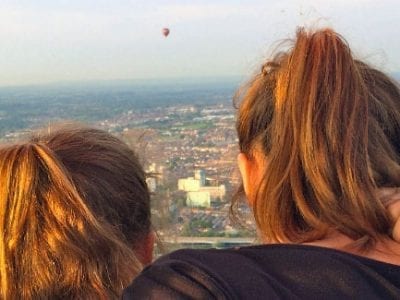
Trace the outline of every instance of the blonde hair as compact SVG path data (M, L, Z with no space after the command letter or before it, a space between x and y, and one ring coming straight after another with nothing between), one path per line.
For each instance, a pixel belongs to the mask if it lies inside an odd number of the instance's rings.
M240 150L252 160L255 149L260 149L266 163L263 178L255 196L254 215L261 232L267 240L282 242L305 242L324 237L330 229L334 229L360 242L361 247L369 247L380 235L390 235L391 222L383 205L376 196L377 187L400 187L400 94L398 86L388 76L360 61L353 58L350 48L342 37L329 28L308 32L300 27L291 48L278 54L263 65L262 69L238 95L242 100L238 109L237 126Z
M85 128L59 130L49 135L36 136L30 142L0 147L0 235L0 299L42 299L65 298L83 299L96 298L102 299L119 298L123 289L141 269L141 265L135 255L132 242L148 232L150 221L149 195L144 179L144 173L132 151L122 142L103 131ZM100 185L104 182L116 183L121 178L121 183L109 191L110 196L101 195L103 191ZM127 196L130 190L134 190L124 204L113 202L119 189L122 196ZM124 224L124 218L127 213L119 210L133 204L134 208L128 209L133 219L129 224ZM133 183L128 192L124 191L127 182L122 176L128 176L128 182ZM135 222L141 224L130 230L124 226ZM102 198L94 199L94 192L98 187ZM120 168L127 170L119 175ZM140 193L144 194L135 198Z

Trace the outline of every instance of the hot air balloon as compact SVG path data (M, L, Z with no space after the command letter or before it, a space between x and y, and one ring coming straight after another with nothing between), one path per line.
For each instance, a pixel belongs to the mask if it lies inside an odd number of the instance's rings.
M170 32L169 28L164 28L162 29L162 33L166 38L168 36Z

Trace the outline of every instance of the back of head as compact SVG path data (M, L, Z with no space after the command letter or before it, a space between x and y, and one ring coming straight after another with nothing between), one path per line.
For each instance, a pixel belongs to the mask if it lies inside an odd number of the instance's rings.
M150 229L150 195L147 188L145 174L134 151L119 139L104 131L91 128L69 128L34 138L35 141L44 142L52 150L68 171L79 193L84 196L86 203L96 216L115 226L116 232L134 248L136 242L149 233Z
M383 73L354 58L345 40L331 29L325 29L309 32L300 28L292 47L266 62L244 91L238 112L237 127L240 151L254 158L256 153L261 153L265 163L261 185L257 191L254 204L254 214L260 230L267 240L299 242L311 241L322 237L331 229L337 230L367 246L380 236L389 234L391 226L386 210L376 195L378 187L400 187L400 94L398 86Z
M65 128L49 134L35 136L30 142L0 147L0 193L1 201L0 230L2 237L0 241L0 254L1 298L22 298L27 299L46 298L98 298L103 299L118 298L122 290L142 268L134 252L134 246L150 231L150 204L143 171L134 153L122 142L105 132L96 129L76 128Z

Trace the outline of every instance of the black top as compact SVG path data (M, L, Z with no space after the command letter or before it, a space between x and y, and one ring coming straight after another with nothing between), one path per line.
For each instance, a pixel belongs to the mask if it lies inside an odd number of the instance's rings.
M122 299L304 299L400 299L400 266L384 263L366 258L335 250L313 246L295 245L261 245L234 249L220 250L181 250L174 252L159 259L144 270L125 291Z

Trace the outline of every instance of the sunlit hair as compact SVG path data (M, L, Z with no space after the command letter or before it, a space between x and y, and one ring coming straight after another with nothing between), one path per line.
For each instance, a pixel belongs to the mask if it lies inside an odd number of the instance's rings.
M123 142L101 130L82 128L70 129L61 129L49 134L36 136L27 142L0 147L0 278L1 282L0 299L110 299L119 298L122 290L140 270L141 266L134 252L134 246L150 231L150 218L149 195L145 181L145 175L134 153Z
M334 229L358 241L360 246L368 248L382 235L390 235L391 222L383 205L376 197L377 187L400 187L400 93L397 84L381 72L354 58L346 41L331 29L308 31L300 28L291 48L278 54L263 65L261 70L244 89L238 92L239 106L236 125L239 138L240 151L246 154L252 160L256 152L261 153L265 163L264 175L254 197L254 215L260 231L266 240L278 242L305 242L324 237L330 229Z

